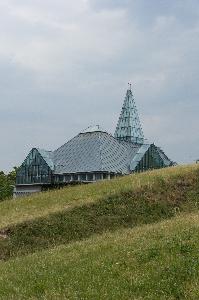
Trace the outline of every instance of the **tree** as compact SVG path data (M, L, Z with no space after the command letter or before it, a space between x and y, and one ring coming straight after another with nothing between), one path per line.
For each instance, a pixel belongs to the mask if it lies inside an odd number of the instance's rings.
M7 175L2 171L0 171L0 201L2 201L8 198L11 198L13 193L13 187L15 183L16 179L16 173L17 169L15 166L12 171L8 174Z

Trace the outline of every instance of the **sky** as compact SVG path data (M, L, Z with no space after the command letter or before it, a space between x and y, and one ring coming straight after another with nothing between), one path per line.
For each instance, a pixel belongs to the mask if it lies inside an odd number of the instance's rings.
M9 171L15 166L19 166L33 147L54 150L89 126L99 124L110 133L114 133L128 84L132 82L134 96L139 113L145 137L150 141L161 147L172 160L181 163L189 163L199 158L199 19L199 0L47 0L0 0L0 146L0 170Z

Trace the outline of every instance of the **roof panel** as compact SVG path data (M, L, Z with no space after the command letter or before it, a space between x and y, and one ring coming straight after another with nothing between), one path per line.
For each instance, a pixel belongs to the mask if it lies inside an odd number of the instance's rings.
M150 145L151 144L143 144L138 150L134 157L133 158L130 163L130 170L133 171L134 171L136 167L148 149L149 149Z
M46 162L52 171L53 170L54 170L53 156L53 152L52 151L48 151L43 149L36 148L37 150Z
M55 166L55 173L65 173L86 172L107 171L109 172L124 173L128 174L130 162L136 153L140 146L136 146L131 143L124 142L120 142L108 133L104 132L96 131L98 132L90 132L82 133L78 135L58 149L53 153L53 158Z

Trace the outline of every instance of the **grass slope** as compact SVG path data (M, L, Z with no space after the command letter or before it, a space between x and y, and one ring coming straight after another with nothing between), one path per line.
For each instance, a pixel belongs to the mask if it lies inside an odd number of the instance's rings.
M98 183L80 186L75 186L59 190L52 191L36 195L26 198L17 199L17 201L5 201L0 204L0 229L10 225L48 215L64 209L69 209L75 206L94 202L102 198L110 196L117 195L122 192L131 191L141 191L145 190L147 191L156 186L157 186L157 193L161 187L165 194L164 185L169 181L173 181L184 179L188 182L197 176L199 172L199 168L198 165L191 165L189 166L183 166L146 172L139 174L121 177L121 178L109 181L98 182ZM174 189L173 193L175 193Z
M0 299L7 299L199 299L199 214L192 214L182 217L176 217L170 221L165 221L154 225L146 225L137 228L120 230L114 233L106 233L101 236L96 236L88 240L74 243L67 246L60 246L49 251L42 251L31 255L0 263Z
M0 281L0 299L150 299L198 299L199 275L199 236L198 232L199 210L199 169L197 165L153 171L89 185L77 186L35 195L31 197L0 203L0 266L1 270Z

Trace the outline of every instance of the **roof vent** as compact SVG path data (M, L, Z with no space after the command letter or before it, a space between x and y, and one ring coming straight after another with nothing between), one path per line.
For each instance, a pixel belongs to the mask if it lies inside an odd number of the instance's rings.
M105 129L104 131L100 125L93 125L95 126L90 126L84 130L80 132L81 134L95 132L102 132L100 131L105 132Z

